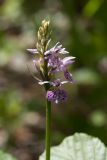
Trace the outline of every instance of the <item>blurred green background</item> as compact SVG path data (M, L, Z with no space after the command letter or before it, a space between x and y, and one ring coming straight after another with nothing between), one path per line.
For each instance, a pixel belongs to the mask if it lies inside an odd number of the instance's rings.
M58 41L62 43L67 49L71 55L77 57L71 69L75 81L74 85L66 85L65 87L69 94L68 102L58 105L53 105L52 110L52 145L57 145L62 141L64 137L71 135L76 132L84 132L99 137L107 146L107 43L107 1L99 0L53 0L55 1L49 0L0 0L0 147L6 151L11 153L19 159L17 160L36 160L43 151L45 142L45 93L42 87L37 84L31 73L35 71L32 65L32 56L25 50L28 48L35 48L36 40L36 33L40 24L43 19L47 19L51 21L52 31L52 44Z

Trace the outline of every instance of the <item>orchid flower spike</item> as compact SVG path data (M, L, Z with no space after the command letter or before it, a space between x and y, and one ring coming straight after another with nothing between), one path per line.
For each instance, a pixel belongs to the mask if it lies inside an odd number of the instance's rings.
M34 55L33 63L39 73L41 77L41 79L38 79L38 84L42 85L45 87L46 93L46 97L49 101L57 103L67 100L67 93L62 89L61 88L62 85L66 83L71 83L72 85L73 79L72 74L68 71L68 67L70 64L71 66L74 61L75 57L71 56L67 56L64 58L63 59L61 55L65 55L69 53L66 49L61 46L63 45L59 43L61 42L56 43L52 48L49 48L49 46L51 39L50 22L45 20L43 20L41 26L40 26L38 31L37 38L36 48L32 49L27 49L28 51ZM66 80L62 80L62 77L58 78L55 78L57 73L60 73L58 72L63 72L64 78ZM38 59L36 59L36 57L37 55Z

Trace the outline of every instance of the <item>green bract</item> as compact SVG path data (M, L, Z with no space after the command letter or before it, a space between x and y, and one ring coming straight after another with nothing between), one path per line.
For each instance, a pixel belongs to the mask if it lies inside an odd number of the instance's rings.
M86 134L80 133L81 134L77 133L72 136L65 138L63 142L58 146L54 147L51 148L51 160L107 160L107 149L101 141L97 138L90 136ZM45 153L44 153L40 156L39 160L45 160Z

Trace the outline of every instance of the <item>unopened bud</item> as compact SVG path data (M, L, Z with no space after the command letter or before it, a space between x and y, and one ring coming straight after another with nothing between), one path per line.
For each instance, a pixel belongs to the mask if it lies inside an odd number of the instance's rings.
M41 40L41 43L43 46L46 40L44 38Z
M38 31L41 35L45 32L44 31L43 27L39 27L39 31Z
M44 25L44 29L47 30L49 26L50 22L48 20Z
M41 35L39 31L38 32L38 38L39 42L41 39Z
M42 25L43 27L46 22L46 20L44 20L42 21Z

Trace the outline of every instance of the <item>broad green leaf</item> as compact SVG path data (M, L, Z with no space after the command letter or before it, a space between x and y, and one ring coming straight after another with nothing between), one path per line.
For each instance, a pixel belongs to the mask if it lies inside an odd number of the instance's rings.
M107 160L107 150L103 143L97 138L95 138L86 134L80 133L81 134L77 133L72 136L65 138L63 142L58 146L54 147L51 148L51 160ZM45 160L45 153L44 153L40 156L39 160Z
M5 153L2 151L0 151L0 160L17 160L14 158L9 154Z

